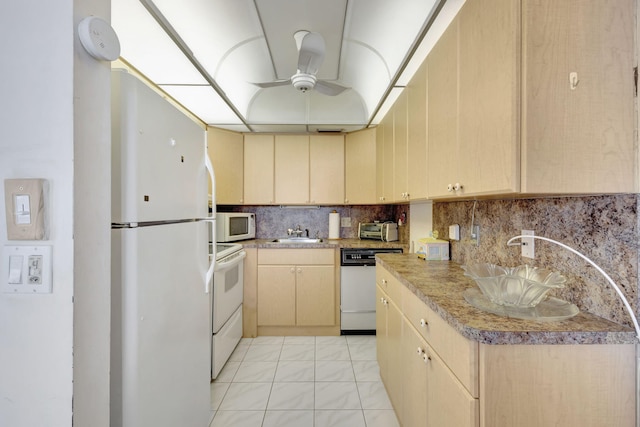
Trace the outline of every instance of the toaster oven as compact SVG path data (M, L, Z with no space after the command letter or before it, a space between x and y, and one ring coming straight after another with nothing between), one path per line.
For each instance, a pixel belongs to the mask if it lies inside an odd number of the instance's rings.
M398 225L394 222L374 222L372 223L359 223L358 233L359 239L371 239L389 242L398 240Z

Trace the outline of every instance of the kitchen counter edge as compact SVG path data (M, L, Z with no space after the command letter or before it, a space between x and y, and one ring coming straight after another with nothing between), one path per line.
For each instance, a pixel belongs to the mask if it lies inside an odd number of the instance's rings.
M484 344L497 345L525 344L529 345L560 344L634 344L636 340L633 329L610 321L584 311L569 319L561 321L532 321L499 316L479 310L467 303L462 294L468 288L477 287L473 280L465 276L460 264L450 261L427 261L420 259L414 254L404 254L377 254L377 262L386 269L415 295L464 337Z
M377 240L361 239L324 239L320 242L316 243L284 243L274 242L275 238L268 239L256 239L236 242L241 244L246 248L271 249L300 248L307 248L311 249L326 248L332 249L339 248L402 248L405 253L408 251L409 246L398 241L392 242L386 242Z

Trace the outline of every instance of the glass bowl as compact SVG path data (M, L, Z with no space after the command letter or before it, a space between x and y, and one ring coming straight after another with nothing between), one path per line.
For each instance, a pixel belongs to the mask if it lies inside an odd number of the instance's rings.
M558 273L547 269L523 265L511 268L488 263L468 265L462 265L465 275L472 278L478 285L485 297L495 304L504 306L523 307L534 307L542 301L551 289L563 288L566 281L565 277Z

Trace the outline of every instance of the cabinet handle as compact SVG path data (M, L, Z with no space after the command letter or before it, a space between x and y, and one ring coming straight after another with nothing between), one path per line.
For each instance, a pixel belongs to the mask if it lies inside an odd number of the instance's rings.
M424 319L420 319L420 323L421 327L426 327L428 324L428 322Z

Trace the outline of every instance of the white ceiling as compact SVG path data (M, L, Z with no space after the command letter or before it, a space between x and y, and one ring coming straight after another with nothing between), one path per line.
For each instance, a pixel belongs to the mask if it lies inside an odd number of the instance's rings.
M383 104L393 87L404 85L426 55L425 41L432 40L431 32L437 31L443 15L451 15L444 0L112 0L112 24L121 42L121 57L207 124L243 132L314 132L320 130L353 131L376 123L387 106ZM290 85L262 89L254 84L288 79L296 73L298 53L293 35L298 29L320 33L326 42L326 55L316 77L349 87L338 96L328 96L312 90L302 94ZM450 0L457 10L464 0ZM440 11L436 24L431 25Z

